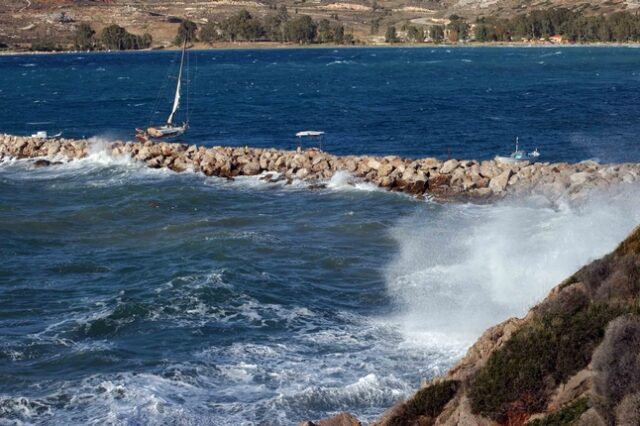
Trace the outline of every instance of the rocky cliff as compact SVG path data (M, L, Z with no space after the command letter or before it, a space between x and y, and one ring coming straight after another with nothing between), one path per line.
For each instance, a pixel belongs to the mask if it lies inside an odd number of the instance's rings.
M381 426L402 425L529 425L533 426L556 425L640 425L640 227L610 254L585 266L552 290L549 295L523 318L512 318L486 331L467 353L447 374L428 383L412 397L388 410L375 425Z
M114 157L127 157L153 168L168 168L176 172L192 171L206 175L233 179L238 176L259 176L263 181L291 183L295 180L306 182L313 188L321 187L340 172L351 180L368 182L388 190L441 199L468 199L479 201L504 197L509 195L538 194L553 200L562 197L575 200L594 190L637 182L640 178L640 164L620 164L602 165L594 162L570 163L527 163L506 164L491 160L484 161L451 159L445 161L434 158L410 159L393 156L339 156L313 149L288 151L268 148L228 147L207 147L174 143L98 142L62 139L52 140L6 135L0 135L0 159L15 158L39 159L33 166L53 165L61 161L71 161L87 157L92 151L101 150Z

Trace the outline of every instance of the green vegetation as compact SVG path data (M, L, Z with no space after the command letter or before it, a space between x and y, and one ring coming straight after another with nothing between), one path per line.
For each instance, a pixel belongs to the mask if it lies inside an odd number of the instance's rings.
M59 52L67 50L65 47L51 40L38 40L40 41L35 41L31 43L31 49L29 50L40 52Z
M527 423L526 426L571 426L583 413L589 409L589 403L587 398L580 398L569 405L557 411L546 416L545 418L532 421Z
M631 42L640 41L640 17L637 13L625 12L618 12L605 16L586 16L580 13L564 8L533 11L527 14L522 14L510 19L480 18L476 21L476 26L474 30L475 39L482 42L531 40L548 39L553 36L558 35L571 42Z
M104 28L100 34L100 41L104 49L115 50L132 50L150 48L152 41L151 35L145 34L142 36L131 34L124 28L114 24Z
M196 33L198 29L197 25L193 22L188 20L183 20L180 25L174 42L177 45L181 45L186 42L187 43L197 41Z
M453 42L462 41L468 39L470 26L465 20L465 19L453 14L450 18L450 23L446 26L449 31L449 40Z
M624 312L624 308L616 308L603 304L591 304L586 296L576 292L571 297L567 297L519 330L499 349L490 356L487 364L476 376L469 393L473 411L499 421L504 421L519 415L540 412L545 408L549 391L588 365L594 350L603 338L607 323Z
M306 15L302 15L302 16L286 22L284 27L285 41L294 42L300 44L308 44L314 41L317 36L317 26L310 16Z
M442 42L444 39L445 34L444 27L440 25L435 25L430 27L429 31L429 35L433 42L438 43L438 42Z
M442 411L444 407L455 395L459 387L460 382L453 380L447 380L429 386L418 391L406 404L407 406L406 413L409 418L415 418L421 416L437 417Z
M415 26L408 26L406 30L407 32L407 36L406 36L408 41L413 43L424 42L425 38L425 35L423 30L418 28Z
M210 21L200 29L199 36L201 41L209 43L224 41L234 42L241 41L248 41L253 42L262 41L291 42L300 44L323 43L348 44L353 43L353 36L346 33L343 25L328 19L323 19L317 22L307 15L299 15L292 19L289 15L285 6L281 6L276 13L262 19L255 17L245 10L239 12L219 22ZM337 15L333 19L337 22Z
M96 43L95 36L95 32L89 24L85 23L81 23L76 30L74 37L74 45L77 50L94 50Z
M385 42L390 43L396 43L400 41L397 35L397 31L395 27L396 26L388 26L385 35Z

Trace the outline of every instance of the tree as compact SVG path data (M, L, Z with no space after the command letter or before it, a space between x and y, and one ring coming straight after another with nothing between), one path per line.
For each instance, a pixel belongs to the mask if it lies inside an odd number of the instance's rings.
M263 24L266 40L284 42L284 20L282 20L282 14L271 16L266 17Z
M407 29L407 40L414 43L423 42L424 40L424 32L420 29L414 26L408 26Z
M395 43L399 41L397 36L397 32L395 26L388 26L385 35L385 41L388 43Z
M187 41L187 43L197 41L197 37L196 34L198 29L197 24L189 20L184 20L180 25L174 42L177 45L181 45Z
M259 20L254 18L248 11L243 9L236 14L224 20L222 24L223 32L230 41L235 41L241 39L247 41L255 41L263 37L265 33L265 29Z
M328 43L334 41L334 30L331 25L330 21L326 19L322 19L318 25L317 35L319 43Z
M437 43L442 41L443 39L444 41L444 27L440 25L434 25L430 27L429 32L430 37L433 41Z
M344 30L344 26L340 24L341 25L336 26L335 30L334 41L337 44L344 44L346 40Z
M149 33L142 36L135 35L130 33L124 28L114 24L103 29L100 36L100 40L104 48L111 50L131 50L151 47L152 37Z
M307 15L303 15L295 19L286 22L285 27L285 37L287 41L296 42L300 44L307 44L312 42L316 39L317 33L317 27L312 18Z
M201 26L198 36L199 40L210 44L216 41L222 40L223 38L222 31L219 24L215 22L209 21L205 25Z
M106 27L102 30L100 38L103 45L106 49L113 50L124 50L125 44L124 42L127 32L124 28L114 24Z
M89 24L85 23L81 23L76 30L74 37L74 45L77 50L93 50L95 47L95 32Z

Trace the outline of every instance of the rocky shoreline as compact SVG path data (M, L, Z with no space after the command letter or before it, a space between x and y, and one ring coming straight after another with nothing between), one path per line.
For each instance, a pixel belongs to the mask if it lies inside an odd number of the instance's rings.
M127 157L153 168L167 168L179 173L189 170L206 175L232 179L238 176L259 176L266 181L291 183L295 180L305 181L314 187L321 187L338 172L347 172L356 179L374 184L384 189L443 200L464 199L479 201L500 198L510 195L540 194L552 200L562 197L578 199L590 191L640 180L640 163L600 164L594 162L568 163L527 163L506 164L491 160L484 161L428 158L406 159L395 156L339 156L316 150L287 151L270 148L229 147L212 147L162 142L148 142L144 143L115 141L102 144L90 140L46 139L8 135L0 135L0 159L35 159L34 167L51 166L58 162L81 159L100 148L112 157Z

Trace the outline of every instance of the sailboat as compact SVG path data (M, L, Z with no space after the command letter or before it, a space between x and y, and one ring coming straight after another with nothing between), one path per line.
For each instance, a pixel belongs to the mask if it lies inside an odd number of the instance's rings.
M185 133L188 127L188 120L181 125L177 125L173 122L180 105L183 73L186 47L186 39L182 49L180 66L173 105L171 112L165 124L155 126L151 126L145 129L136 128L136 137L139 141L144 142L153 139L168 139L178 137Z

